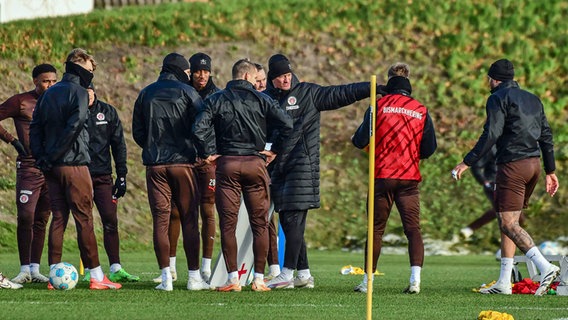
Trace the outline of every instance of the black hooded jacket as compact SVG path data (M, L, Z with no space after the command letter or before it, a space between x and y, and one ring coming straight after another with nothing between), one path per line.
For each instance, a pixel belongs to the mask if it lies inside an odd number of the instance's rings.
M475 146L465 157L463 161L466 165L470 166L476 162L495 145L497 146L496 163L501 164L533 157L539 157L542 152L545 173L551 173L555 171L555 165L552 133L546 117L542 103L536 95L520 88L517 82L511 80L503 82L493 90L486 104L486 111L487 117L483 132Z
M274 137L272 151L278 153L285 140L292 133L292 120L278 105L275 101L266 95L257 91L252 84L245 80L233 80L228 83L226 89L215 93L205 100L205 108L199 114L194 127L194 133L196 137L199 156L204 159L213 154L246 156L251 155L263 156L258 153L265 149L268 136Z
M38 161L45 162L52 166L76 166L89 164L90 160L88 148L89 138L86 126L89 100L87 90L81 86L79 76L69 73L65 73L60 81L51 87L40 96L37 102L30 125L30 147L34 158Z
M135 142L143 149L142 154L143 164L149 166L154 165L188 163L195 163L196 155L192 132L192 127L198 110L202 109L203 101L194 88L187 84L180 81L171 73L162 72L157 81L144 88L140 93L134 106L132 125L132 132Z
M280 105L293 119L293 132L281 148L279 154L273 162L271 173L271 189L276 211L287 210L306 210L320 207L320 193L319 189L320 181L320 112L340 108L369 97L370 93L370 82L363 82L344 85L322 86L313 83L301 82L293 74L291 89L286 91L275 88L269 80L267 88L264 92L277 101Z
M127 164L126 166L127 153L122 124L117 112L113 106L95 98L93 105L89 108L88 129L90 139L89 150L91 161L89 165L89 171L92 176L105 175L112 174L111 151L115 164L117 177L125 177L127 173Z

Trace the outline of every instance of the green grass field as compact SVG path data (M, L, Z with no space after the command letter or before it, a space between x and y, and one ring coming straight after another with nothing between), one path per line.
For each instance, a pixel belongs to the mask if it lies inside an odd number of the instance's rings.
M151 279L159 274L153 251L148 251L122 254L123 266L130 272L141 276L142 282L126 284L118 291L90 291L86 283L80 283L72 291L48 291L44 284L29 284L20 290L0 290L0 319L247 319L365 319L367 294L353 292L353 288L361 279L360 275L340 275L340 270L344 265L363 266L363 254L334 251L310 251L310 262L316 282L315 289L276 290L264 293L256 293L245 287L241 293L222 293L211 291L191 292L186 289L185 257L179 256L177 265L180 278L174 284L174 292L156 291ZM406 255L385 255L380 259L379 270L386 274L375 278L372 319L476 319L481 310L493 310L512 314L515 319L568 319L568 297L562 296L535 297L528 295L501 296L497 295L486 296L471 292L473 288L498 277L499 265L492 256L431 256L426 258L422 276L422 292L418 295L406 295L401 293L408 281L408 259ZM2 271L13 277L18 270L17 254L0 254ZM78 264L78 255L65 253L64 257L74 264ZM103 263L103 269L108 270L108 266Z

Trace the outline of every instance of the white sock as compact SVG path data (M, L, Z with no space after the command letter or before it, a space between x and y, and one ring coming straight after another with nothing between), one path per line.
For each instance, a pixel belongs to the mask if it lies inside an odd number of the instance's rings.
M169 282L167 281L171 282L172 280L171 272L171 268L169 267L165 267L161 269L161 272L162 282Z
M103 281L104 277L104 274L102 270L101 266L96 266L98 267L92 268L90 270L91 279L94 279L98 281Z
M170 267L172 272L176 272L176 257L174 256L169 258L170 262Z
M197 270L188 270L188 274L189 278L199 279L200 280L202 279L200 274L200 270L199 269Z
M541 273L543 273L548 270L551 264L542 254L539 249L535 246L534 246L526 253L526 257L530 259L536 266Z
M514 258L503 258L505 257L501 258L501 265L500 276L498 282L503 284L510 285L511 283L511 277L513 266L513 264Z
M237 283L238 281L238 271L233 271L235 272L231 272L228 274L228 278L229 282L233 283Z
M262 281L264 280L264 274L262 273L256 273L255 271L254 276L255 281L257 279L258 279Z
M122 269L122 267L120 263L113 263L110 267L110 272L114 273L120 271L118 270Z
M29 264L27 265L21 265L20 272L28 273L29 275L30 271L30 266Z
M36 263L31 263L30 266L30 273L33 275L39 274L40 272L40 264Z
M305 279L311 277L310 270L308 269L304 269L302 270L298 270L297 275L299 278L303 278Z
M202 258L202 262L201 267L202 272L211 272L211 259L209 258Z
M294 270L284 267L281 272L281 274L284 278L284 279L288 281L292 280L294 272Z
M280 269L280 265L278 264L274 264L269 266L270 274L271 275L275 276L279 275L281 271Z
M365 272L364 277L362 283L365 285L369 284L368 283L368 279L369 279L367 274ZM374 279L374 273L371 277L371 279Z
M411 270L410 281L411 284L416 282L419 283L421 282L421 267L419 266L411 266Z

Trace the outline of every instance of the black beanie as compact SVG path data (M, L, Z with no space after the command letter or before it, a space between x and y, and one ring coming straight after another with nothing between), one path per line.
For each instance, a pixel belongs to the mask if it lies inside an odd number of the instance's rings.
M277 54L272 56L269 60L268 65L269 70L268 73L268 80L271 81L275 78L281 75L288 73L293 73L292 68L290 63L287 57L281 54Z
M389 79L386 86L385 91L390 94L395 93L400 93L402 90L410 95L412 92L412 88L409 79L405 77L401 76L394 76Z
M514 76L514 67L512 62L506 59L501 59L494 62L490 67L488 72L488 76L495 80L504 81L513 80Z
M32 76L34 79L40 75L41 74L50 72L57 73L56 68L50 64L41 64L34 67L34 69L32 71Z
M171 66L176 67L184 71L188 69L190 69L189 63L185 58L183 55L176 53L171 53L166 56L165 57L163 61L163 66Z
M198 72L196 71L202 70L206 70L210 72L211 72L211 58L206 54L200 52L195 54L190 57L189 61L191 68L191 73Z

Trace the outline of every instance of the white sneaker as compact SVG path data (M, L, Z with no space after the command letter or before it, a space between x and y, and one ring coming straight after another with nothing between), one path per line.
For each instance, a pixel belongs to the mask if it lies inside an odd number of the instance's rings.
M296 276L298 277L294 278L294 282L293 283L295 288L314 288L314 280L313 276L308 277L308 278Z
M45 283L49 282L49 278L45 276L38 272L37 274L32 274L31 277L32 282L37 283Z
M488 288L483 288L478 291L482 294L496 294L511 295L512 293L512 288L510 284L505 284L498 282L495 283L495 284Z
M2 273L0 273L0 288L5 289L19 289L23 287L21 284L11 282L10 280L2 275Z
M164 281L166 282L162 282L157 286L154 288L158 290L169 291L173 291L173 285L171 281Z
M26 272L20 272L17 276L12 279L11 278L11 282L19 284L30 283L32 282L32 279L30 273Z
M541 273L542 277L540 284L538 288L535 293L535 296L541 296L546 294L555 278L560 274L560 269L558 266L551 264L551 267L545 272Z
M267 282L266 283L267 286L272 289L289 289L294 288L294 279L290 279L290 280L286 279L283 273L280 273L278 276Z
M418 282L412 282L403 292L403 293L410 294L416 294L420 293L420 283Z
M172 276L172 280L174 283L177 279L177 272L175 271L170 271L170 273ZM160 274L159 276L153 279L153 282L156 283L162 283L162 278Z
M203 280L203 281L209 284L210 282L211 272L209 271L203 271L201 272L201 276Z
M187 285L187 289L193 291L205 290L209 290L210 288L209 284L202 279L203 278L196 279L192 277L189 277Z
M460 233L465 240L469 240L469 238L473 235L474 231L470 228L469 227L465 227L460 230Z
M367 284L362 282L354 288L354 291L357 292L367 293L368 292L367 288Z

